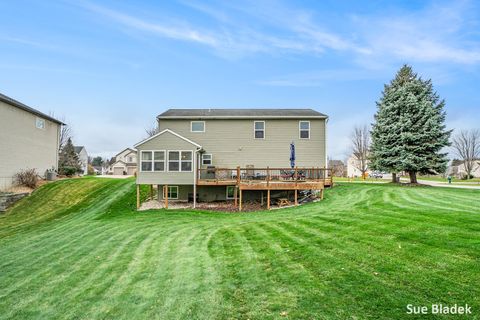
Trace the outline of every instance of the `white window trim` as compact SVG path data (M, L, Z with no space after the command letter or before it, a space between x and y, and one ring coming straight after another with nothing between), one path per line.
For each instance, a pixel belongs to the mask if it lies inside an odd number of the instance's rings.
M168 149L166 159L167 157L167 172L193 172L194 158L194 154L192 150L169 150ZM182 163L181 157L181 153L183 152L190 152L192 155L192 159L190 160L192 163L191 170L187 171L185 171L181 170L181 161ZM179 165L179 170L177 171L170 171L169 166L170 159L169 158L169 153L171 152L179 152L179 160L172 160L174 161L178 161Z
M195 121L195 120L190 122L190 132L195 133L204 133L206 130L206 122L204 121ZM193 123L195 122L202 122L203 124L203 131L193 131Z
M35 122L35 124L36 128L41 130L45 130L46 126L46 120L42 118L38 117L36 117ZM43 127L39 127L38 125L39 121L42 121L43 125Z
M253 125L253 136L255 140L264 140L266 136L266 125L265 121L260 121L254 120ZM256 138L255 134L257 130L259 131L261 131L257 129L256 130L255 125L258 122L263 122L264 126L263 124L263 138Z
M226 186L226 199L229 200L235 199L235 196L231 197L228 196L228 189L229 187L233 187L234 189L234 193L235 191L235 186Z
M164 199L166 198L165 196L168 196L169 190L171 188L176 188L176 191L177 197L173 198L174 197L168 197L169 200L178 200L179 192L179 187L177 186L167 186L167 188L165 188L165 190L166 194L164 195Z
M164 172L166 171L167 159L167 151L165 150L141 150L140 153L140 172ZM164 161L163 159L164 165L164 170L160 170L156 171L154 170L154 166L155 162L163 162L160 160L155 161L154 158L154 152L164 152ZM145 152L150 152L152 156L152 160L150 160L150 161L152 165L152 169L150 170L143 170L142 166L142 162L148 162L148 160L143 160L142 157L142 153L144 153Z
M311 125L310 121L302 120L300 120L298 125L299 129L299 139L304 140L309 140L311 136ZM302 138L301 135L301 131L308 131L305 129L301 129L301 123L303 122L307 122L309 124L308 133L308 138Z
M213 163L213 155L211 154L202 154L202 159L201 164L204 165L212 165ZM204 163L204 159L203 159L205 155L209 155L210 157L210 159L209 159L211 163L210 164L206 164Z

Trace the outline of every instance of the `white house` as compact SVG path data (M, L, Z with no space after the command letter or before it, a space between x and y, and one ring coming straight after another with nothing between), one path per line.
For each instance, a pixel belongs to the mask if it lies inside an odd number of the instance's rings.
M88 174L88 154L85 147L83 146L75 146L74 148L75 150L76 155L77 153L81 166L81 170L84 172L81 174L85 175Z

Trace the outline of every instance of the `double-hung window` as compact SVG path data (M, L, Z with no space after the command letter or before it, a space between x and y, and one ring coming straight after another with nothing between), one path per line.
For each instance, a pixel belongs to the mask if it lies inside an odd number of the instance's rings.
M141 171L143 172L154 171L158 172L159 171L165 171L165 151L141 151Z
M254 138L257 139L264 139L265 137L265 121L254 121Z
M152 171L153 166L152 165L152 159L153 159L152 155L152 151L141 151L141 170L142 172L147 171Z
M169 200L170 199L174 199L172 200L178 199L178 186L168 186L167 195Z
M165 151L154 151L153 164L153 170L156 171L165 171Z
M202 157L202 165L212 165L212 154L203 154Z
M191 151L169 151L168 154L168 171L173 171L190 172L192 171L193 157L193 152Z
M191 132L205 132L205 121L191 121Z
M299 138L302 139L310 139L310 121L299 121Z

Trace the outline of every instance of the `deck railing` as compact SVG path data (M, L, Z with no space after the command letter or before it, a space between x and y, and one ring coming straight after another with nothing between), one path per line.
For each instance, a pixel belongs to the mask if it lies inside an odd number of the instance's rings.
M216 168L202 168L198 169L197 176L197 181L226 182L230 182L238 184L241 182L259 182L263 181L270 182L290 182L313 181L323 181L327 184L331 183L332 169L328 168L309 168L305 167L285 168L242 168L238 167L233 169L231 168Z

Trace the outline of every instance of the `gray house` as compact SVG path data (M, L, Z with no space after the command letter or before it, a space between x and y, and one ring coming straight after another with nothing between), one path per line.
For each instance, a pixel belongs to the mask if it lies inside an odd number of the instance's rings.
M35 169L42 177L48 169L57 169L58 161L59 135L62 122L22 103L0 93L0 190L5 189L11 186L13 182L13 176L21 170L28 169Z
M158 134L136 144L138 159L137 185L157 185L159 192L158 198L168 204L168 200L183 201L200 201L233 200L241 207L242 199L254 199L264 192L268 195L268 207L270 203L270 191L291 190L295 191L308 189L323 190L324 186L332 183L326 173L326 132L327 116L311 109L170 109L158 116ZM291 166L291 143L295 146L295 167Z
M83 146L75 146L74 149L76 154L78 155L79 161L81 165L82 174L85 175L89 174L88 173L88 154L85 147Z

